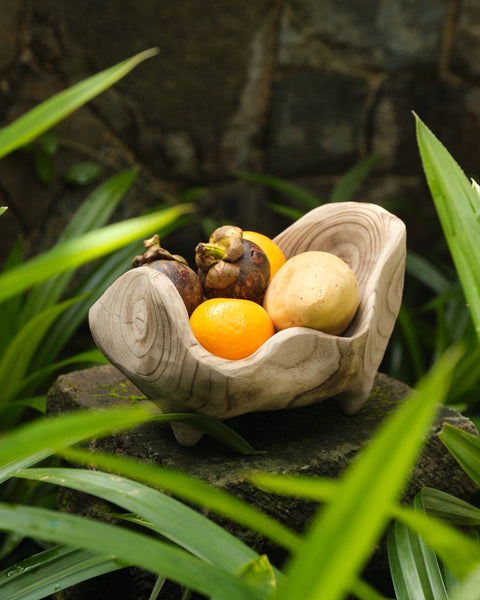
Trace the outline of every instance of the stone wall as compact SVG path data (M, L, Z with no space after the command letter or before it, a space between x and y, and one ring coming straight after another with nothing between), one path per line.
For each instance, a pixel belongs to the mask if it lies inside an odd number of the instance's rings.
M374 151L381 157L355 199L380 203L407 221L410 245L430 249L440 236L416 146L413 110L435 132L470 176L477 177L480 154L480 43L480 10L475 0L367 0L341 3L330 0L257 0L250 2L181 0L175 3L159 0L117 0L113 2L46 0L9 0L2 8L0 27L0 125L6 124L33 105L74 82L149 47L158 46L161 54L143 64L110 90L55 128L63 142L56 158L57 178L47 187L31 177L30 154L21 152L0 161L0 203L12 207L0 220L0 257L4 255L20 231L35 250L51 243L88 190L66 186L59 177L67 166L92 155L108 167L107 173L132 165L141 166L140 183L122 205L117 217L131 216L185 189L205 185L206 193L199 202L201 214L210 218L233 220L245 228L256 228L274 236L289 222L271 211L269 200L287 200L260 186L246 183L232 175L237 170L267 173L293 181L327 199L335 182L346 170ZM182 232L183 244L195 243L205 235L193 227Z

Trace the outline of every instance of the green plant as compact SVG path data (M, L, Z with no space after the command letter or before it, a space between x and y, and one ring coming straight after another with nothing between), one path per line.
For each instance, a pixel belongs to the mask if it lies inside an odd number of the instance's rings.
M343 598L350 590L359 598L380 598L378 594L360 578L361 569L392 515L400 519L422 535L444 559L457 578L468 577L480 563L480 547L450 527L417 515L398 504L398 496L424 440L424 433L434 417L438 400L447 393L449 379L459 353L455 351L446 355L403 408L382 426L370 445L352 464L339 481L251 473L251 479L257 485L272 492L310 498L324 503L303 536L298 534L254 509L244 502L189 476L154 465L75 449L72 445L89 436L98 436L145 419L170 419L169 415L155 416L147 406L130 409L68 415L27 425L7 435L0 443L0 481L7 482L11 476L62 485L89 492L124 509L125 525L113 525L37 507L0 504L0 528L36 538L55 545L24 563L12 565L0 576L2 598L41 598L58 589L98 574L133 564L178 582L217 600L224 598L252 599ZM283 573L206 518L164 493L203 507L258 531L289 551L291 557ZM52 452L58 452L69 460L96 466L100 471L63 468L31 467ZM34 572L24 570L33 563L37 566ZM132 517L137 529L131 529Z
M23 407L29 406L43 411L45 403L45 387L53 373L66 366L106 362L97 350L86 351L75 356L58 357L85 318L90 305L114 279L126 269L140 237L151 234L155 229L165 233L181 222L181 216L193 210L191 205L180 205L122 223L105 227L122 198L135 181L137 171L131 170L117 174L101 184L84 202L61 235L55 247L41 255L24 262L20 242L13 248L0 276L0 386L3 391L0 406L3 429L7 429L18 419ZM52 97L0 131L0 157L33 142L41 133L35 154L39 173L46 182L51 169L47 160L56 149L55 137L47 129L117 81L142 61L155 54L157 50L149 50L91 77ZM78 268L100 257L107 257L92 266L73 289L71 284ZM64 299L67 291L70 298Z

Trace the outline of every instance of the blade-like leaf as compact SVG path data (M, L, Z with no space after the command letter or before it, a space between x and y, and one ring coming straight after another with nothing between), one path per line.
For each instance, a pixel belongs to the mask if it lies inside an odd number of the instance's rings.
M379 159L380 155L376 154L371 154L356 164L344 174L335 186L329 198L329 202L345 202L351 200L360 185L372 169Z
M143 61L157 54L158 49L149 49L92 76L72 86L40 104L0 131L0 158L28 143L47 130L81 106L102 92L122 78Z
M59 237L57 245L82 235L89 231L97 229L106 224L121 200L135 181L136 175L136 170L130 170L115 175L106 181L90 194L77 211ZM48 306L58 302L74 275L74 271L69 271L51 278L33 289L27 298L22 315L24 322L37 312Z
M454 588L451 593L450 600L480 600L480 566L478 568Z
M480 558L480 547L469 538L437 518L435 512L428 516L394 503L387 507L388 516L397 520L421 537L429 547L439 555L445 565L460 578L472 571ZM248 477L262 489L276 494L293 496L323 502L333 502L339 492L339 483L326 478L314 478L303 476L296 476L276 475L264 473L254 473ZM464 525L468 522L465 515ZM351 587L356 588L357 583Z
M117 570L126 566L110 555L102 555L65 546L56 546L32 556L0 572L0 597L6 600L40 600L71 586L100 575Z
M0 215L1 215L9 208L5 206L0 206Z
M421 538L402 523L397 521L390 530L387 537L388 557L397 600L428 600L432 599L439 600L447 600L447 594L439 564L435 553L423 542ZM424 513L423 504L421 496L417 496L414 501L414 508Z
M243 179L264 185L276 190L296 200L309 209L314 208L322 204L321 200L318 197L302 188L284 180L270 175L250 173L246 172L236 172L235 175Z
M178 583L183 584L208 596L216 595L233 600L263 600L266 596L242 579L215 567L168 543L157 540L149 536L125 529L121 527L73 515L40 508L0 503L0 530L14 531L58 544L66 544L92 552L114 556L119 560L128 564L134 564L153 573L159 573Z
M74 298L43 310L24 325L19 331L0 360L0 383L1 387L0 406L4 406L15 397L29 368L30 362L47 331L52 323L62 312L75 303L78 299Z
M416 115L417 140L425 173L441 224L455 264L472 316L477 334L480 340L480 243L480 198L461 169L446 149Z
M116 456L93 453L74 448L67 451L62 451L62 455L69 461L90 465L135 479L160 488L185 501L209 510L258 532L274 541L283 547L292 550L298 547L299 536L290 529L248 504L218 488L213 487L198 479L179 472L155 465L146 465L139 461L135 461Z
M65 172L63 177L66 182L78 185L88 185L95 181L103 173L103 166L97 163L86 161L88 162L83 162L73 165Z
M335 600L343 597L367 560L372 547L381 535L389 519L389 508L400 493L410 469L424 442L424 434L434 418L438 404L445 397L454 367L460 356L460 351L453 351L443 357L418 387L417 391L404 406L383 424L366 449L348 468L343 478L334 501L322 508L315 517L302 542L301 546L288 567L285 584L280 587L278 598L284 600L321 598L325 600Z
M49 251L26 262L20 266L12 269L0 275L0 301L27 289L53 276L82 265L88 262L110 253L123 246L170 224L182 215L193 212L193 206L185 204L173 207L157 212L104 227L58 245Z
M427 487L425 487L418 493L421 495L425 509L427 513L455 525L464 526L476 526L480 525L480 509L465 501L443 491Z
M39 370L31 372L29 375L23 378L18 388L17 396L22 396L34 393L40 384L64 367L75 365L78 369L80 365L96 365L109 364L109 362L97 348L85 351L72 356L57 362L47 364L47 366Z
M480 486L480 438L446 423L445 423L442 430L439 435L441 440L466 473L476 484Z
M148 404L124 409L115 409L93 412L78 412L36 421L19 427L0 438L0 482L4 481L9 478L9 473L33 464L68 446L93 436L105 435L117 428L126 428L143 422L156 416L156 409Z
M15 476L67 487L97 496L134 514L144 520L145 525L205 561L231 572L248 562L255 559L258 555L242 542L196 511L157 490L135 481L116 475L93 470L58 468L31 468L15 472Z

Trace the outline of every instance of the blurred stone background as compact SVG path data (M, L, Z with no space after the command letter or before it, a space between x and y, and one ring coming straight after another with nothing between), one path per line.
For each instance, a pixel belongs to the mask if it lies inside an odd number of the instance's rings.
M32 253L49 246L90 189L66 185L61 176L70 164L93 158L106 166L106 176L131 165L141 168L139 182L124 201L116 218L133 216L164 201L175 201L183 191L202 186L207 191L198 201L200 214L275 235L290 222L272 211L268 202L289 200L258 184L248 183L234 175L237 170L275 175L302 186L327 200L335 182L350 168L375 151L381 156L354 199L379 203L407 221L409 245L419 252L441 250L439 227L424 178L416 143L413 110L436 133L470 177L478 177L480 152L480 4L472 0L370 0L338 2L331 0L258 0L242 3L226 0L152 0L78 1L50 0L3 0L0 24L0 126L5 125L41 101L77 81L155 45L161 53L142 64L120 82L55 128L62 144L55 157L56 178L47 186L33 176L31 152L20 151L0 161L0 203L11 207L0 219L0 257L4 257L20 232ZM181 252L205 237L196 223L181 231L171 251Z

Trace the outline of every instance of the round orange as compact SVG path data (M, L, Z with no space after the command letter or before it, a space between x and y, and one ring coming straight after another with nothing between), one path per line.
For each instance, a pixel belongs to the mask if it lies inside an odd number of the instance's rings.
M286 259L280 247L268 237L266 235L252 231L244 231L242 237L257 244L266 255L270 264L270 281L273 276L286 261Z
M241 359L251 355L269 338L275 333L273 323L268 314L262 306L250 300L226 298L213 298L203 302L195 309L190 317L190 323L194 334L198 342L211 353L223 358L235 360Z

